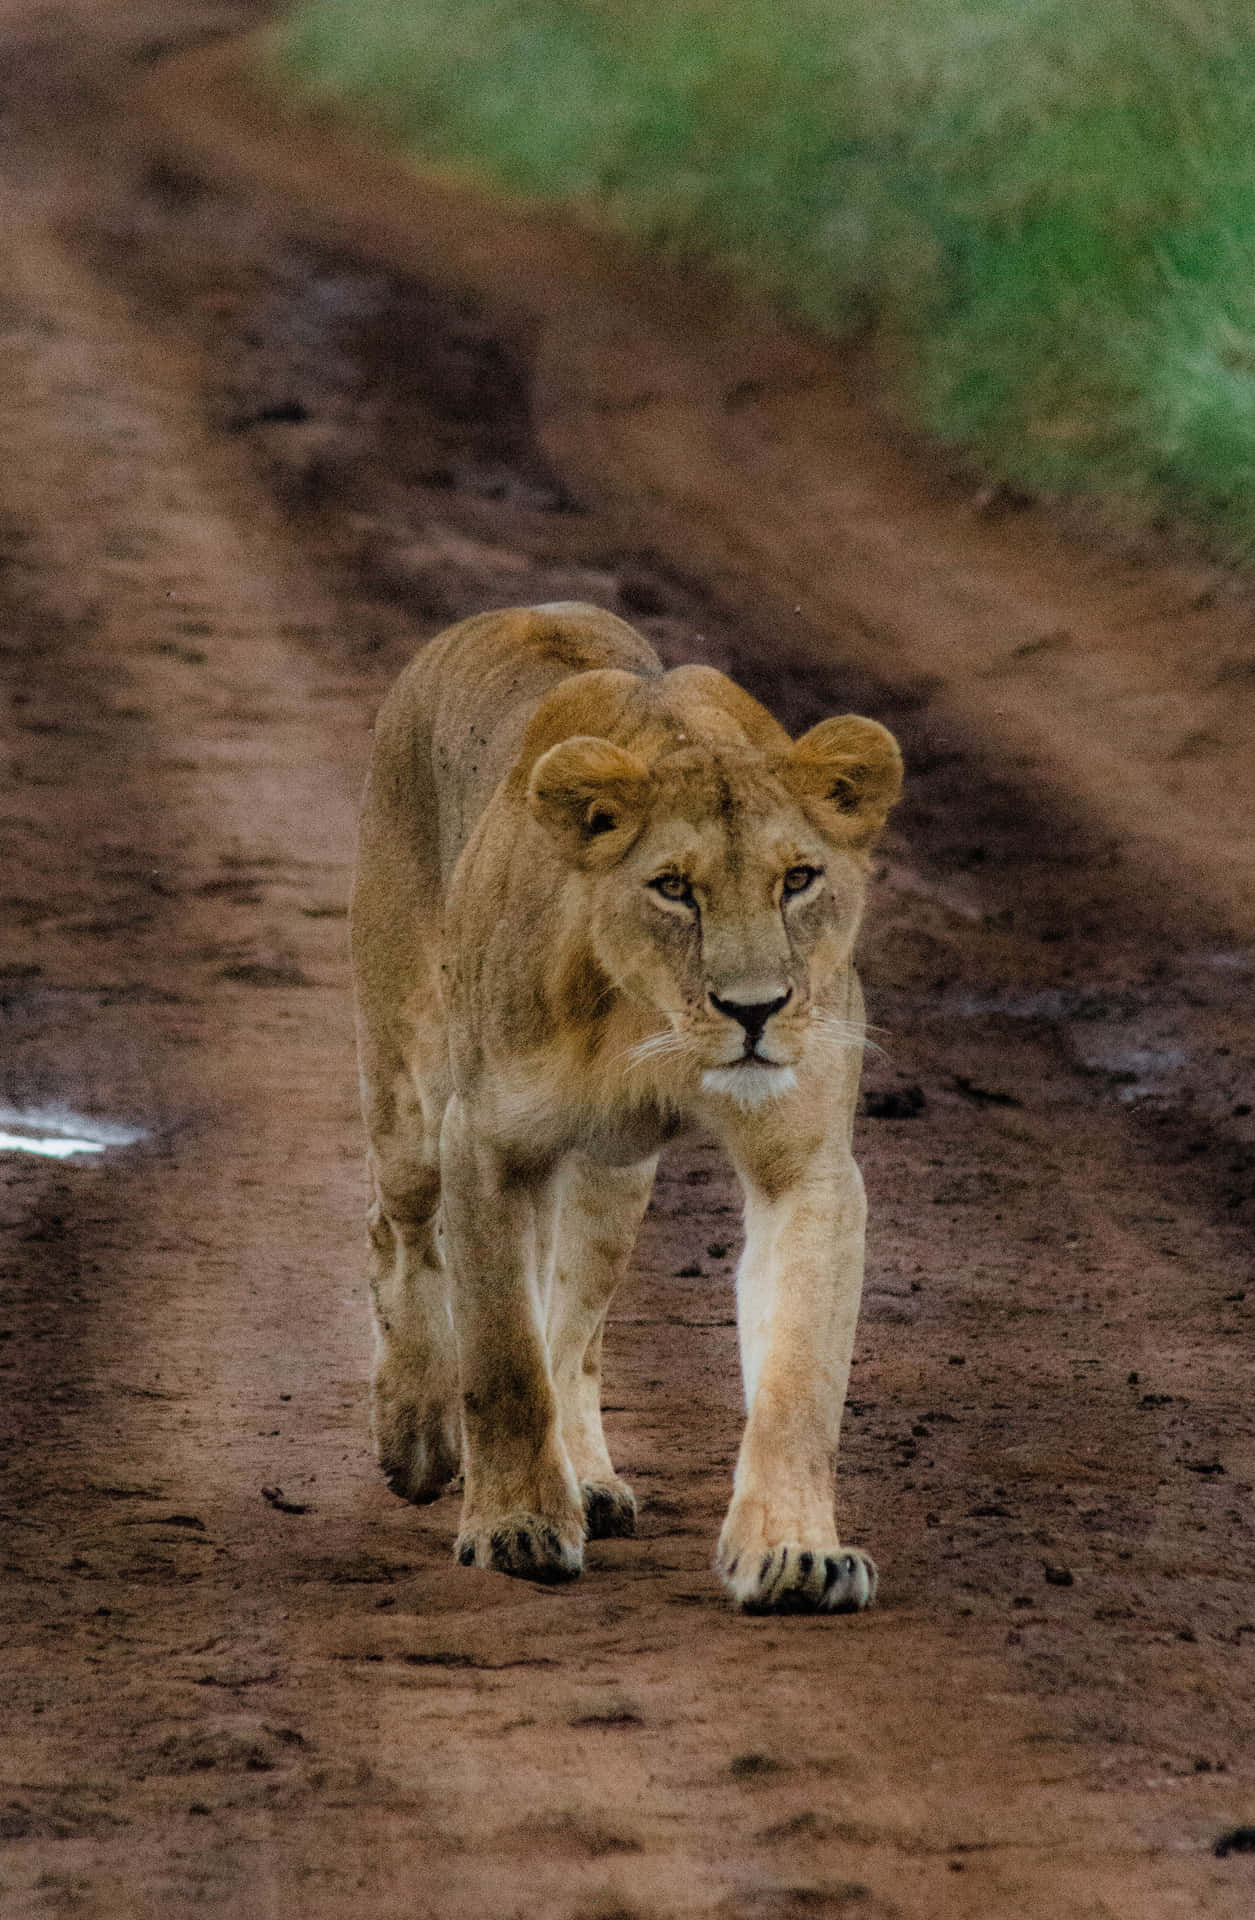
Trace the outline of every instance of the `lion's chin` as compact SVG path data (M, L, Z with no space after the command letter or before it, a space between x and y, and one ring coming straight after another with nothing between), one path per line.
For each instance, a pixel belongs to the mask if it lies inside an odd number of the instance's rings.
M797 1086L794 1068L747 1061L730 1066L707 1068L702 1075L701 1085L705 1092L729 1097L741 1107L752 1108L790 1093Z

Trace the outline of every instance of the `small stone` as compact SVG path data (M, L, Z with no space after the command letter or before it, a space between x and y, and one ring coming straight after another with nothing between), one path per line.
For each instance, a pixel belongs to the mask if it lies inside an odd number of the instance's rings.
M878 1119L912 1119L927 1108L927 1100L923 1090L918 1084L912 1084L905 1087L886 1090L869 1089L864 1092L863 1101L864 1112L867 1117Z
M1229 1829L1216 1840L1213 1847L1214 1856L1224 1858L1232 1853L1255 1854L1255 1826L1244 1825Z
M271 1485L261 1487L261 1493L264 1500L277 1511L287 1514L302 1515L309 1511L309 1503L288 1499L280 1487Z

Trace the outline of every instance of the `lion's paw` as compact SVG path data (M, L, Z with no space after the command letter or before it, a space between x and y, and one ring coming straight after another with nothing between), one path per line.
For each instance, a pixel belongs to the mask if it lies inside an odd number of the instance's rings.
M475 1566L534 1581L559 1582L576 1578L582 1570L582 1538L565 1536L552 1521L534 1513L517 1513L492 1521L464 1525L455 1544L455 1556L462 1565Z
M726 1586L743 1610L750 1613L787 1612L859 1612L875 1603L879 1577L875 1564L865 1553L852 1548L812 1549L790 1541L756 1552L743 1552L718 1566Z
M374 1399L373 1422L377 1460L392 1493L415 1504L426 1504L440 1497L461 1472L461 1452L458 1416L455 1409L447 1413L421 1410L377 1391Z
M582 1482L582 1491L586 1536L591 1539L631 1536L636 1530L637 1506L635 1497L628 1483L616 1477L607 1480Z

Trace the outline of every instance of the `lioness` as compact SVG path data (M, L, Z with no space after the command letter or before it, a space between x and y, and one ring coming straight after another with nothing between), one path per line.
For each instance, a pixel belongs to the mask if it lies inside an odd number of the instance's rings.
M629 1261L662 1144L693 1122L717 1134L743 1182L746 1232L736 1291L748 1420L715 1563L732 1596L749 1609L861 1610L876 1596L872 1559L839 1543L834 1520L835 1463L861 1286L865 1204L850 1141L864 1027L852 950L863 904L868 848L900 791L902 759L891 735L869 718L829 718L794 742L748 694L708 666L665 670L644 638L596 607L565 603L483 614L440 634L403 673L382 707L364 806L352 922L363 1091L372 1182L373 1420L379 1460L394 1492L422 1503L465 1474L458 1560L537 1580L578 1575L584 1539L633 1531L635 1497L613 1468L600 1421L600 1354L608 1306Z

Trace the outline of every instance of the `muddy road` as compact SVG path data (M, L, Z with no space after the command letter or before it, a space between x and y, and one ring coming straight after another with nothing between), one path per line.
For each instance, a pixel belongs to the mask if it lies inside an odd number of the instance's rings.
M335 209L335 191L377 186L322 134L273 136L247 100L199 123L166 58L257 24L252 6L73 6L0 8L0 211L8 269L0 295L0 669L7 699L0 787L0 1130L109 1123L133 1136L65 1159L0 1151L3 1492L0 1912L14 1915L481 1916L853 1915L856 1920L1121 1920L1250 1915L1255 1859L1234 1832L1255 1822L1255 1425L1250 1396L1255 1077L1251 876L1241 839L1251 606L1205 568L1098 543L982 497L904 449L815 349L729 307L708 355L756 355L758 385L711 404L630 271L613 326L595 272L580 281L577 366L503 239L436 192L402 204L409 247ZM643 1509L636 1539L595 1544L581 1582L557 1592L453 1567L454 1502L414 1511L387 1494L368 1451L359 1136L343 939L355 798L380 693L424 636L484 605L580 596L633 618L669 659L705 658L735 673L794 727L859 706L900 733L911 781L881 858L862 960L876 1029L858 1141L871 1201L868 1282L845 1438L842 1529L880 1562L882 1605L857 1620L739 1619L709 1569L741 1425L731 1286L740 1233L732 1183L700 1139L669 1156L607 1348L608 1431ZM789 470L830 476L803 592L787 514L702 480L693 447L766 477ZM1067 592L1069 637L1041 620ZM831 486L837 416L846 492Z

